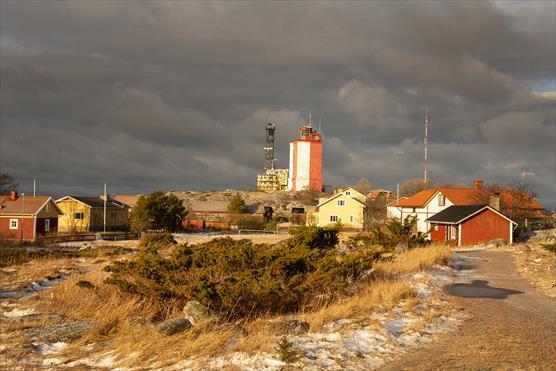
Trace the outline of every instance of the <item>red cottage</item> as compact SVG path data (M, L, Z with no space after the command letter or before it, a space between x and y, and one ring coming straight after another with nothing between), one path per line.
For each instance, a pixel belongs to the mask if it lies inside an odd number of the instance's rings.
M16 192L12 192L10 196L0 196L0 238L4 239L34 241L39 237L44 235L56 233L58 224L58 218L62 213L50 196L18 196Z
M513 230L518 224L490 206L486 205L453 205L425 220L432 225L430 235L432 241L444 243L446 242L453 246L478 245L496 239L502 239L511 244L513 241Z

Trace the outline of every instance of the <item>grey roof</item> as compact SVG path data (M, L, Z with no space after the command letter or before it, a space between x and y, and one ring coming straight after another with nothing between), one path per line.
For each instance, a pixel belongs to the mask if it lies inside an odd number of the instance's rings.
M104 206L104 201L102 198L93 196L70 196L70 197L83 203L93 208L103 208ZM118 202L113 202L110 198L106 204L107 209L108 208L123 208L122 204Z
M480 204L482 205L454 205L449 207L426 219L427 222L440 223L457 224L472 215L488 207L488 205Z
M229 201L215 201L209 200L205 201L199 200L190 200L189 204L193 212L197 212L220 213L228 213L228 209Z

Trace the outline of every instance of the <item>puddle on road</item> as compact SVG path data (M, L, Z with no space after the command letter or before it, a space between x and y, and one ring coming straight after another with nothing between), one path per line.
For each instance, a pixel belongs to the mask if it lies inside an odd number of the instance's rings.
M459 283L453 284L447 287L446 290L450 295L455 296L469 298L480 298L505 299L511 295L524 293L523 292L509 289L497 288L488 286L488 281L480 280L475 280L469 283Z

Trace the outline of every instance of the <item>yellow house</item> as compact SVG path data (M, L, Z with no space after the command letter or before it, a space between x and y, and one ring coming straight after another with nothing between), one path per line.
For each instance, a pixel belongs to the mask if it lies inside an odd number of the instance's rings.
M337 193L331 197L323 200L316 206L316 211L310 214L308 218L309 224L314 224L320 227L331 225L340 222L344 228L355 229L363 229L363 216L365 207L365 196L351 187L347 187L344 191Z
M100 197L66 196L56 201L56 205L62 210L63 214L59 217L58 226L58 232L67 233L97 231L102 231L104 227L104 200ZM124 230L127 228L129 208L128 206L115 200L109 199L106 203L106 230Z

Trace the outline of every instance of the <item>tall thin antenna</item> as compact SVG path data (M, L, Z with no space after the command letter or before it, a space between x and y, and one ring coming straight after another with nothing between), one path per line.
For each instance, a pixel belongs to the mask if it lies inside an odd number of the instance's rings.
M428 127L429 121L428 106L427 104L426 108L424 124L425 133L424 134L424 183L428 182L427 181L428 161Z
M319 117L319 128L318 129L319 133L323 134L322 133L321 126L321 119L323 118Z
M312 127L312 116L310 112L309 115L309 127Z
M36 179L33 179L33 197L37 196L36 195Z
M106 215L107 199L106 182L104 185L104 194L103 213L103 232L106 233Z

